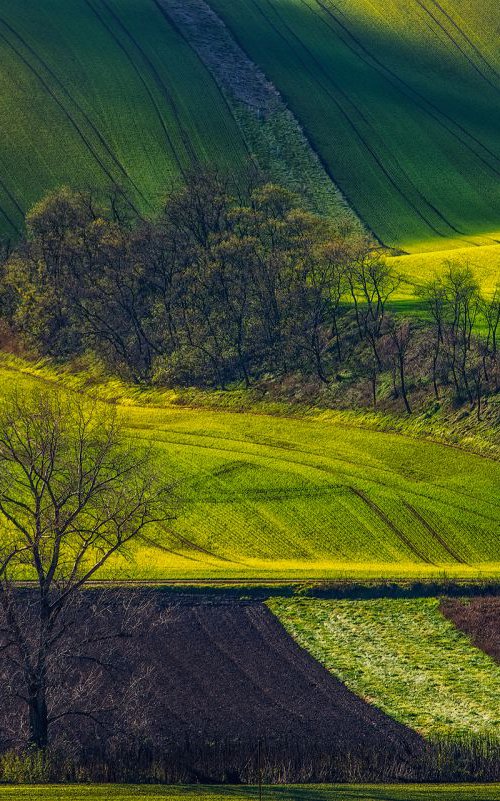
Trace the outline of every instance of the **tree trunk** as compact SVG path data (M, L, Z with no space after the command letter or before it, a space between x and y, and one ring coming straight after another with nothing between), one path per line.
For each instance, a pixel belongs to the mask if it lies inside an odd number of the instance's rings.
M404 361L402 356L400 356L399 361L400 379L401 387L401 391L407 413L411 415L412 411L408 399L407 395L405 377L405 370Z
M45 687L38 683L30 687L28 702L29 710L30 743L40 749L45 749L48 744L48 717Z

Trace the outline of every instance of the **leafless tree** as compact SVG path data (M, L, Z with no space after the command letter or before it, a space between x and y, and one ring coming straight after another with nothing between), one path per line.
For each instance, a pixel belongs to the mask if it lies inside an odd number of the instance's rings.
M87 640L93 625L83 626L79 592L114 555L127 549L148 527L169 517L170 488L160 486L153 473L151 454L137 451L125 437L115 411L90 400L46 390L35 390L23 395L16 393L7 398L0 409L0 611L1 649L17 668L16 694L27 710L29 743L42 749L48 745L51 723L71 709L77 713L75 699L54 699L53 673L56 663L68 665L63 653L73 639L73 650L77 621L83 638ZM89 688L81 687L77 693L82 699ZM29 581L29 594L19 586Z

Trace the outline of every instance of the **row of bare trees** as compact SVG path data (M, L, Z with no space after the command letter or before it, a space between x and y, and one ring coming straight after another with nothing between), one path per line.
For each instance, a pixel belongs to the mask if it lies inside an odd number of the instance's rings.
M442 387L451 387L458 400L477 404L480 415L482 396L497 389L500 291L485 300L469 267L449 263L440 277L418 287L420 313L404 314L394 296L404 282L385 257L366 238L350 235L299 207L296 197L277 185L256 184L242 200L219 175L194 175L184 188L170 197L161 216L153 222L128 219L115 201L107 212L91 195L63 189L38 204L27 217L27 239L5 258L1 298L3 315L30 346L43 354L66 358L92 351L111 368L137 381L225 387L231 382L243 381L247 386L266 375L310 377L325 385L340 381L369 386L372 402L376 405L382 375L391 376L392 393L410 414L413 393L431 391L439 399Z

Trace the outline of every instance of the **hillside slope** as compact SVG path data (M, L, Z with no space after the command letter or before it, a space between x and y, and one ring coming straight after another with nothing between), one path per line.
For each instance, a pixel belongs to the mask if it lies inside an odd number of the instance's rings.
M80 188L119 184L142 213L150 211L188 168L198 161L217 165L230 172L243 169L249 156L238 127L208 70L151 0L48 0L42 4L23 0L0 0L0 230L0 234L12 236L22 225L22 213L51 189L65 183Z
M364 428L337 415L290 419L263 414L226 412L176 406L158 391L148 406L132 391L118 405L129 434L138 444L150 443L157 449L158 467L164 477L174 482L179 503L176 515L165 530L153 531L137 545L131 559L118 559L108 567L106 576L154 580L187 578L340 578L357 579L455 577L474 579L497 577L500 570L500 462L434 442ZM3 367L0 371L2 387L26 388L43 379L47 386L57 385L58 374L45 371L37 377ZM61 372L61 384L69 383Z
M409 0L239 0L209 0L249 55L283 94L338 186L365 223L387 244L418 250L495 239L500 229L500 52L496 45L500 20L499 5L492 0Z

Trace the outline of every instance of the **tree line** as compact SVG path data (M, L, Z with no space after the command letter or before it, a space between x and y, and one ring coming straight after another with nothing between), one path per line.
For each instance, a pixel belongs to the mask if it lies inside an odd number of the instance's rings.
M411 414L414 398L431 391L437 399L450 388L457 400L475 404L480 417L482 399L499 388L498 340L500 321L500 289L486 299L468 266L449 263L440 276L417 287L418 313L398 313L394 295L405 281L369 238L357 235L302 208L298 198L281 186L255 181L242 198L221 175L208 172L191 176L184 187L171 195L156 220L132 220L117 195L103 205L91 193L61 189L36 205L26 218L26 239L3 258L1 312L17 336L39 354L66 359L92 352L111 370L137 382L225 387L236 381L248 386L266 376L306 378L321 384L368 387L370 401L376 406L382 378L389 379L391 396Z

